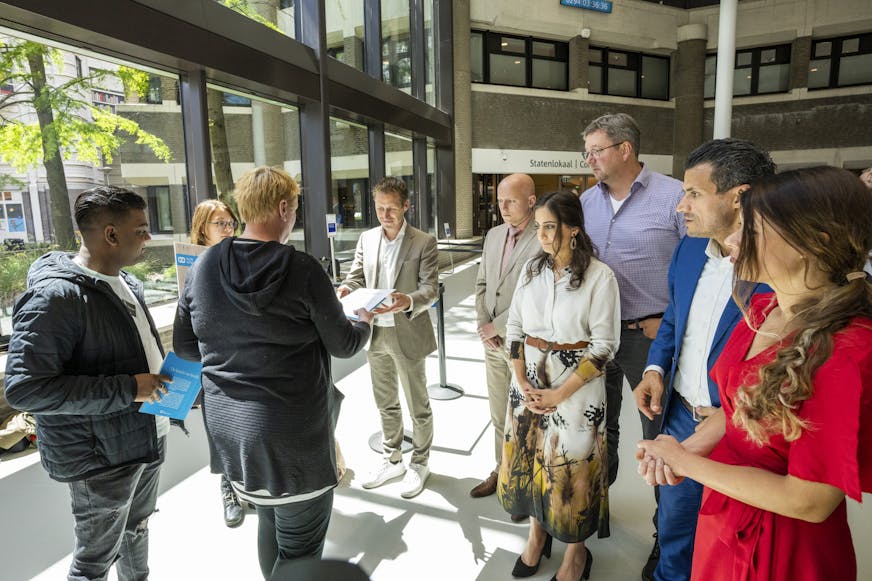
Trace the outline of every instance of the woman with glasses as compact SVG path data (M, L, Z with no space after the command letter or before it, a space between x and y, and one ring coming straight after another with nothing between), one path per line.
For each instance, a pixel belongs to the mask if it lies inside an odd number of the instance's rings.
M203 246L213 246L221 241L234 235L237 227L237 223L228 205L219 200L209 199L198 204L194 212L191 228L191 243ZM234 528L242 524L245 516L245 510L227 478L222 473L220 483L224 516L224 521L227 527Z
M794 580L857 579L857 567L846 511L846 497L860 501L862 492L872 492L872 285L863 270L872 242L872 197L854 174L838 168L820 167L790 171L758 180L742 196L742 229L725 241L734 245L735 273L739 279L769 284L775 293L755 295L712 371L724 406L683 443L662 434L657 440L640 442L640 470L651 483L675 484L685 476L705 485L693 553L692 580Z
M530 577L537 572L542 556L550 557L553 536L568 546L555 580L568 581L589 577L593 558L583 541L598 530L600 538L608 536L608 464L605 437L606 396L603 368L618 349L620 326L618 287L613 271L594 257L593 245L583 226L583 218L576 195L566 192L543 195L534 207L534 225L542 251L525 265L526 274L520 277L509 311L506 339L514 369L509 395L503 457L496 491L504 508L512 514L531 515L528 542L512 571L512 577Z
M229 207L220 200L211 199L201 202L195 209L192 221L191 232L191 243L203 246L213 246L225 238L231 237L235 234L238 223Z
M234 195L245 229L239 237L226 238L200 256L191 269L177 307L173 341L178 356L203 362L204 420L209 439L212 472L225 474L240 498L255 505L258 518L258 556L263 577L269 580L280 561L321 556L337 483L334 431L339 402L331 377L330 357L353 357L370 338L371 312L358 310L359 322L349 322L324 270L316 259L286 244L295 223L299 188L293 179L282 169L261 166L244 174L236 183Z

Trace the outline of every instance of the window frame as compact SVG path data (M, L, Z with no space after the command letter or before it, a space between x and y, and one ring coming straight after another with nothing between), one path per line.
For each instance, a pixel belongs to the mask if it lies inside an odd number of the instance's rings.
M829 80L828 85L821 87L806 87L811 91L872 85L872 81L868 82L845 84L838 84L842 56L872 54L872 32L816 39L812 39L812 43L809 62L820 60L829 60L830 65ZM858 50L845 55L841 52L844 41L858 39ZM830 56L817 58L815 54L818 44L831 43Z
M600 51L601 57L600 62L588 62L589 70L592 65L600 68L600 92L589 92L591 94L661 101L669 101L671 97L671 58L667 56L619 49L611 49L601 46L591 46L590 50ZM645 57L666 61L666 94L664 98L642 96L642 83L644 74L643 63ZM634 95L617 94L609 92L609 69L635 71L635 88ZM609 58L610 53L627 55L627 65L612 65Z
M563 41L491 31L472 29L469 36L478 35L482 37L482 52L481 57L483 81L471 81L475 83L530 88L565 92L569 90L569 43ZM516 84L493 82L491 76L490 58L492 54L524 59L524 84ZM564 86L563 90L533 85L533 60L565 63ZM540 43L552 45L555 50L555 57L533 54L533 43ZM502 49L502 38L518 40L524 43L524 53Z
M753 96L785 94L790 92L790 76L792 72L789 67L792 63L792 45L788 43L736 49L734 62L738 62L739 54L751 54L751 63L746 65L734 65L734 71L741 70L751 70L750 93L735 94L735 82L733 98L749 97ZM777 65L788 65L788 79L786 88L782 90L759 92L760 68ZM776 61L772 63L761 63L762 53L768 50L776 50ZM717 69L717 53L706 53L706 60L715 57L715 77ZM713 100L716 95L704 96L705 100ZM714 89L716 94L716 81Z

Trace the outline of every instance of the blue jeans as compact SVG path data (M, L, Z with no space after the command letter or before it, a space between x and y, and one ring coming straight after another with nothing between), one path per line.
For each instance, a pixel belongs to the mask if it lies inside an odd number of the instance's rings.
M68 576L69 581L105 580L111 566L117 561L116 569L119 581L145 581L148 577L148 519L154 511L157 501L160 468L165 456L165 436L158 440L159 459L150 464L135 464L118 467L86 479L69 483L76 541L73 559Z
M269 580L281 561L310 557L320 558L323 550L333 505L334 494L333 489L311 500L289 503L276 506L257 506L258 524L258 554L259 562L264 579Z

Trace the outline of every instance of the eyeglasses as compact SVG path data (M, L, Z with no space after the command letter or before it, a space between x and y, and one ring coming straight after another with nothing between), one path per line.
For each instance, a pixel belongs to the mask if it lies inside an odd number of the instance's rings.
M587 160L591 157L599 159L603 152L608 149L620 146L624 142L620 142L609 146L601 148L595 148L589 151L583 151L581 152L583 159Z
M234 220L226 221L222 220L218 220L220 221L208 222L209 224L218 226L222 230L230 229L231 230L236 230L238 223Z

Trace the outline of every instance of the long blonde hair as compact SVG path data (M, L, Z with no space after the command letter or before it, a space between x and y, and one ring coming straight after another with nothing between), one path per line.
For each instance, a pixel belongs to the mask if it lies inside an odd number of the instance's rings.
M206 231L206 226L213 213L217 210L223 210L230 214L232 219L236 219L233 212L228 205L221 201L216 199L207 199L196 206L193 216L190 237L191 243L199 245L208 245Z
M743 230L739 256L735 269L737 279L758 280L762 264L753 224L756 215L769 224L795 249L805 258L807 276L810 263L824 271L834 285L795 305L795 316L801 326L790 343L778 349L775 359L760 367L756 385L743 385L738 390L733 422L747 431L751 440L761 445L767 442L770 435L780 433L789 441L797 440L808 426L797 413L802 402L812 397L814 373L832 356L833 336L859 316L872 317L872 285L867 277L846 280L847 273L862 271L867 262L872 241L872 196L856 176L847 171L831 167L817 167L790 171L757 180L742 196Z

